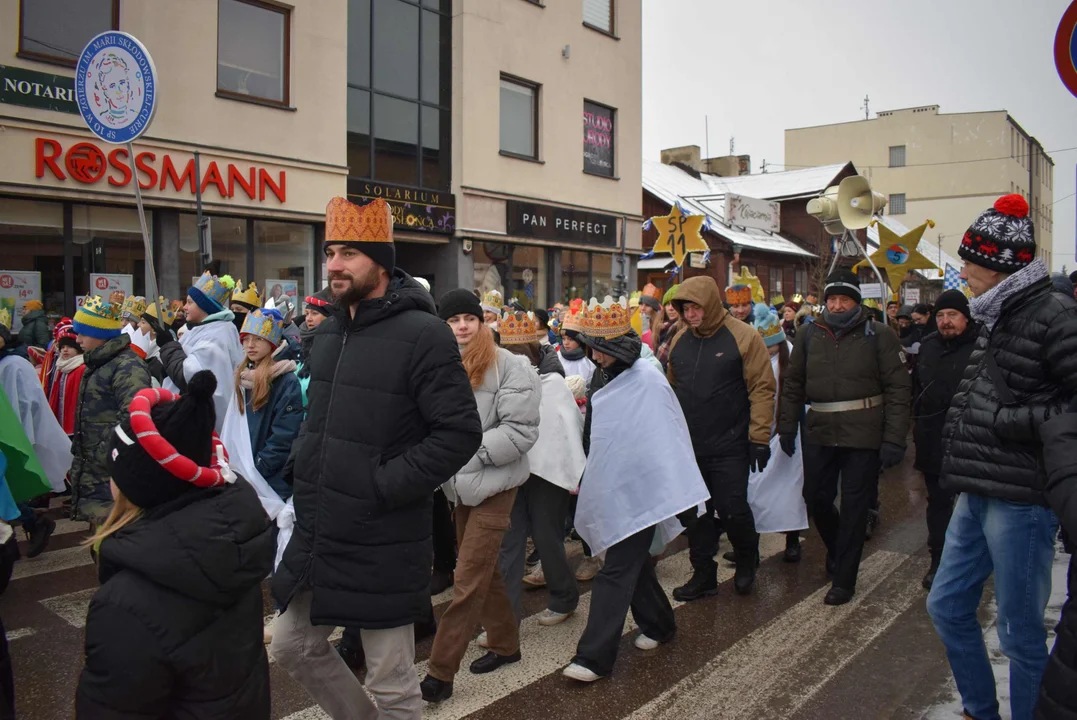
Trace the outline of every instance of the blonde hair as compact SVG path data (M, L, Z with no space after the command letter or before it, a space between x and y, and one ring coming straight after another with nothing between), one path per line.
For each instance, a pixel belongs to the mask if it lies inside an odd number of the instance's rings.
M97 553L103 540L132 523L141 517L143 510L132 502L117 488L113 507L109 515L103 524L97 528L95 533L89 538L82 542L82 546L92 546Z
M255 411L261 410L269 400L273 378L272 372L275 364L275 359L272 352L264 357L251 369L253 378L251 405ZM235 370L235 385L240 415L245 413L245 400L241 383L241 377L247 363L243 362Z
M480 325L479 331L463 350L462 358L464 367L467 373L472 389L476 390L480 387L488 370L496 360L497 352L497 347L491 330L486 325Z

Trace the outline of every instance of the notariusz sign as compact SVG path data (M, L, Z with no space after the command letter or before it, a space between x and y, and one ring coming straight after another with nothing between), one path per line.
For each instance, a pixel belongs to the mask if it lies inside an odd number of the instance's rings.
M79 114L75 93L73 78L19 68L0 65L0 103L23 106L53 111Z

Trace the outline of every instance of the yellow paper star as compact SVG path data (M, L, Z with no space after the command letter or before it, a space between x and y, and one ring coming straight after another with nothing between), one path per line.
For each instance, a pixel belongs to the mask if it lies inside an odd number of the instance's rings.
M709 248L701 234L704 216L700 215L684 215L678 206L674 205L669 215L650 218L658 234L658 238L653 248L655 254L668 253L673 256L677 266L682 266L688 253L695 252L707 252Z
M747 267L741 267L739 275L735 277L735 281L731 284L739 284L749 286L752 292L753 303L764 303L765 299L765 293L758 277L752 274Z
M885 270L891 286L894 292L903 281L906 273L916 270L938 269L937 265L929 260L916 249L928 225L935 226L930 220L902 236L897 235L882 223L878 223L880 248L870 256L878 270ZM854 272L870 266L866 261L862 261L853 267Z

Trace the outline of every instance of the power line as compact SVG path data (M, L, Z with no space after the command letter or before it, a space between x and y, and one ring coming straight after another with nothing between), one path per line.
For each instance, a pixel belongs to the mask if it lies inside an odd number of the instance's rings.
M1015 155L955 161L947 161L930 163L908 164L899 167L925 167L983 162L1006 160L1012 159L1020 161L1020 159L1032 157L1032 154ZM790 165L778 163L768 163L768 165L779 165L787 169L803 169L817 167L817 165ZM1053 150L1045 150L1043 154L1054 154L1077 150L1077 146ZM898 169L893 166L858 165L857 167L861 169Z
M1071 194L1052 203L1051 206L1053 206L1059 203L1074 197L1077 193L1076 191L1075 193L1071 193Z

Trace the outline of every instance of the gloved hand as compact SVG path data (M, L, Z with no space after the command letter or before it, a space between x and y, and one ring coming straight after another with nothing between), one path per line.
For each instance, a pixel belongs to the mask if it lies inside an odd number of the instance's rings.
M769 444L757 444L753 443L750 448L750 471L761 472L766 468L771 456L771 452Z
M163 327L157 319L147 314L143 318L153 331L155 335L154 340L159 348L163 348L168 344L176 341L169 328Z
M879 451L882 469L886 469L894 467L900 464L903 460L905 455L906 449L893 443L887 442L883 442Z
M787 456L791 457L794 455L796 448L796 434L794 433L780 434L780 445L783 451Z

